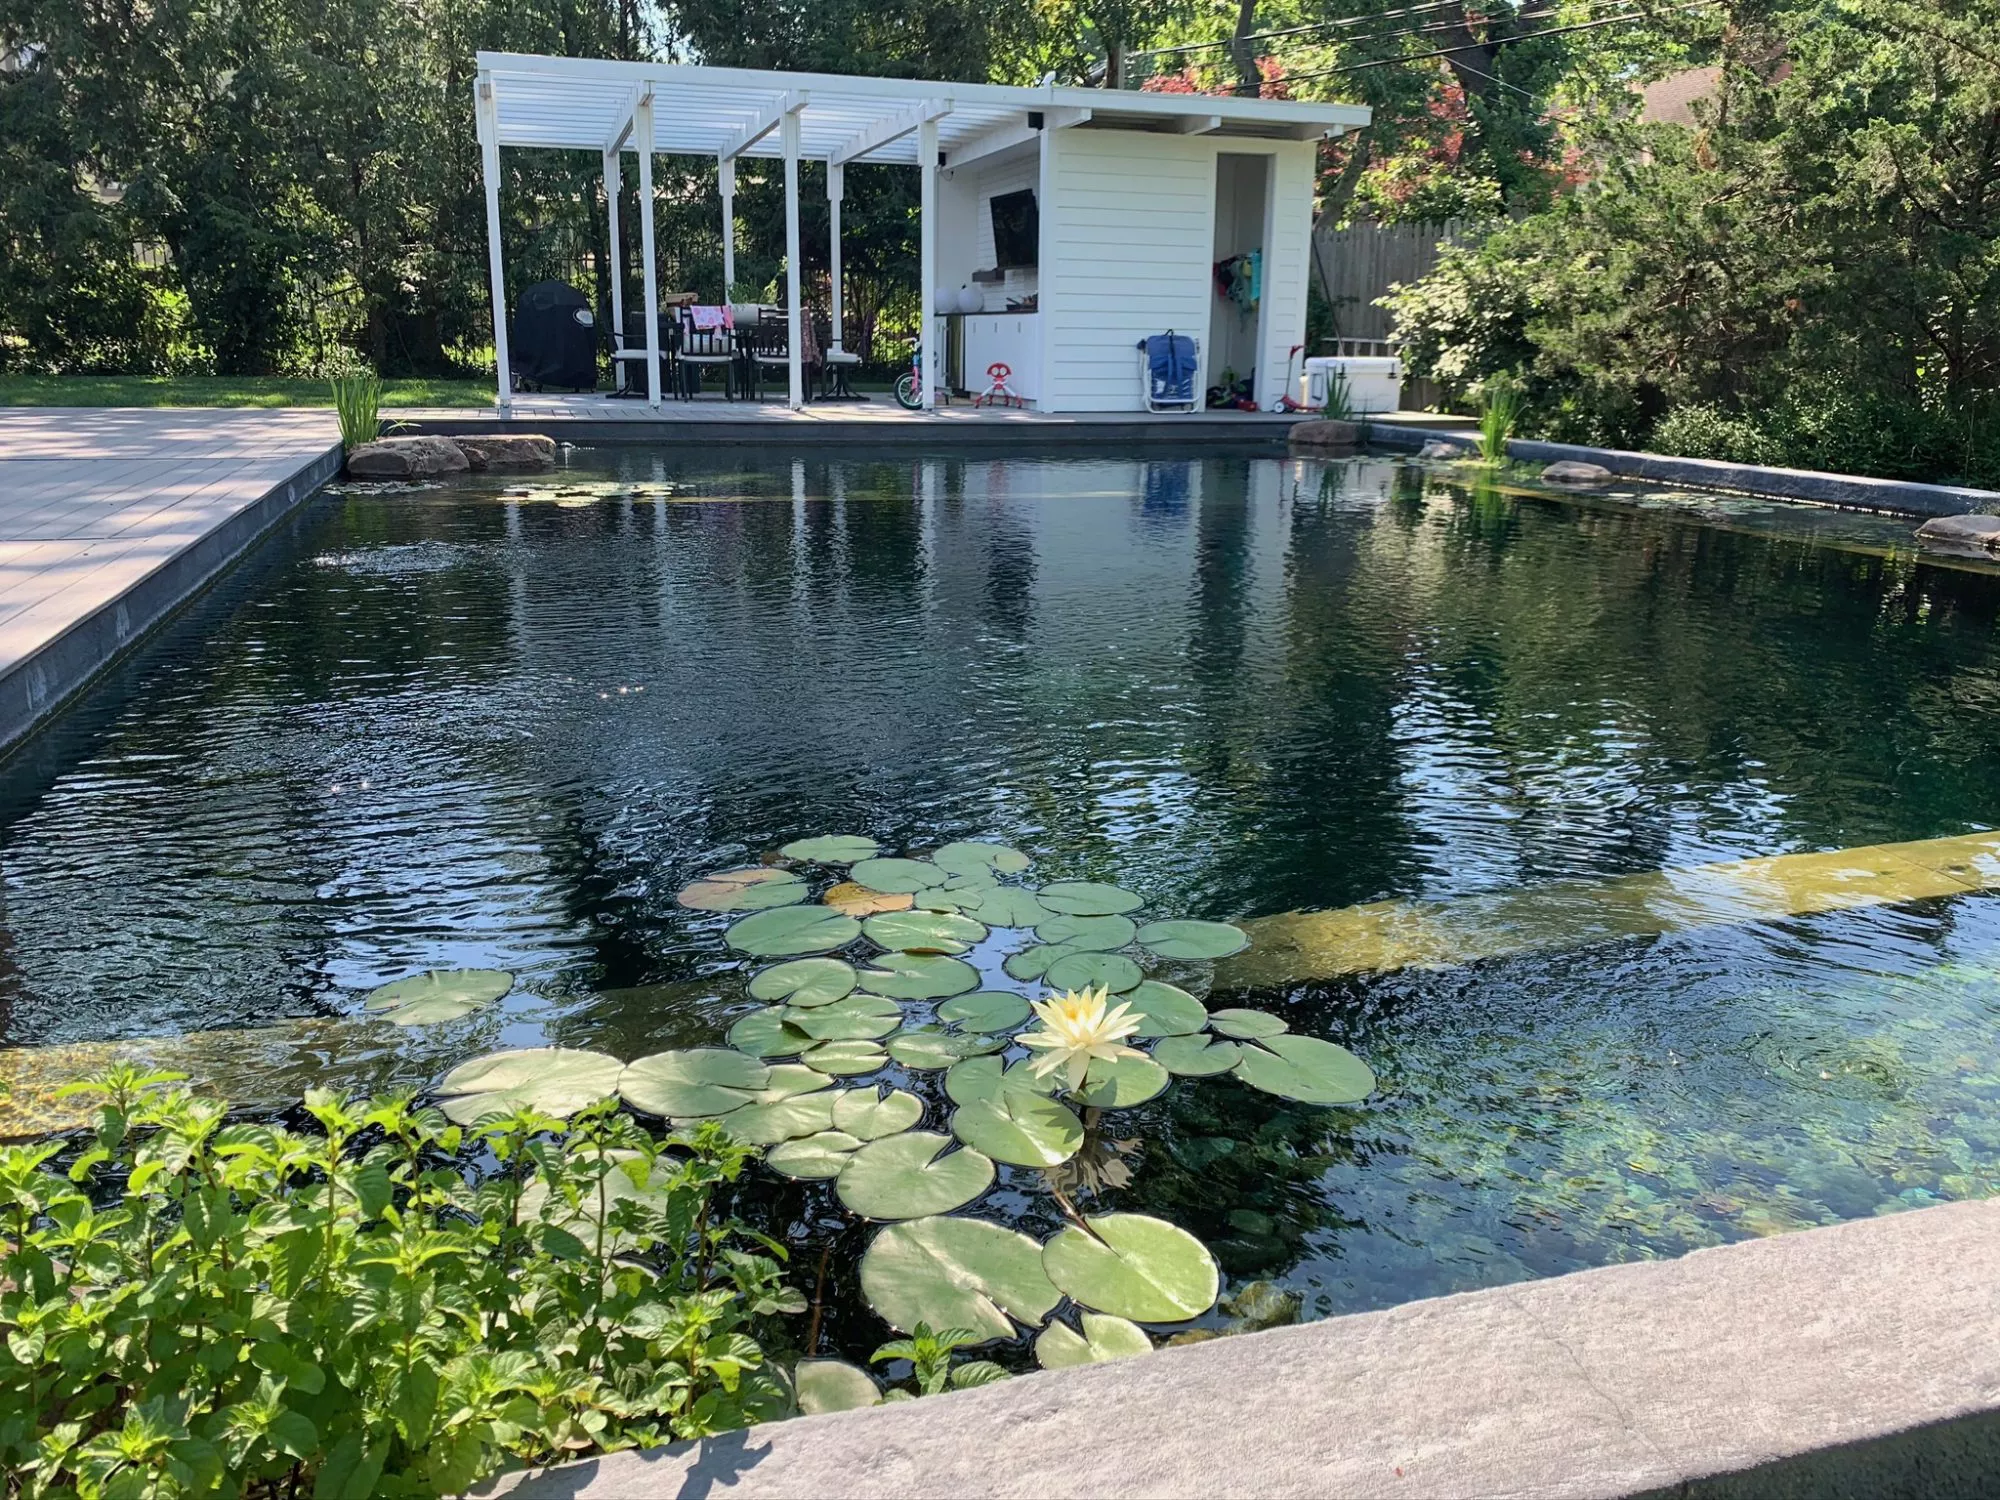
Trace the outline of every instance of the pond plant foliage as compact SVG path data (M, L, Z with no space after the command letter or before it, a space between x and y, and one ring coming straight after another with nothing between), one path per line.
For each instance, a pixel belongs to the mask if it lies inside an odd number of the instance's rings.
M423 1495L455 1492L502 1468L701 1436L750 1423L956 1390L1005 1378L1005 1366L958 1351L1003 1342L1050 1370L1123 1357L1217 1331L1191 1327L1216 1306L1223 1281L1215 1253L1188 1230L1156 1217L1087 1206L1129 1179L1134 1141L1112 1139L1112 1115L1222 1074L1292 1105L1354 1105L1376 1087L1362 1059L1262 1011L1205 1007L1205 965L1246 945L1229 923L1140 918L1141 895L1091 879L1024 884L1028 856L1004 845L963 841L908 859L855 835L796 840L766 864L700 876L680 896L737 956L744 1009L719 1045L680 1048L630 1060L563 1046L494 1053L453 1066L426 1100L309 1095L291 1123L240 1122L171 1075L121 1067L78 1086L100 1105L91 1137L0 1150L0 1455L11 1496ZM898 1335L873 1352L882 1375L821 1351L827 1267L790 1281L786 1246L733 1215L748 1189L808 1199L795 1224L838 1216L866 1238L855 1279L868 1309ZM511 974L470 970L425 972L371 991L365 1008L409 1027L456 1020L509 994ZM1064 1225L1041 1239L1008 1213L1028 1192Z

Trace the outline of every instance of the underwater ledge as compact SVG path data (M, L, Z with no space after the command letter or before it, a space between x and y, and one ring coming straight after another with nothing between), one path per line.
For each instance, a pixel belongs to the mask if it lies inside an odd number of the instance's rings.
M743 1500L836 1496L1153 1497L1554 1497L1994 1494L2000 1470L2000 1200L1945 1205L1698 1251L1676 1260L1630 1263L1183 1347L1107 1364L1035 1375L941 1397L772 1424L714 1438L501 1477L474 1493L523 1500L600 1500L723 1494Z

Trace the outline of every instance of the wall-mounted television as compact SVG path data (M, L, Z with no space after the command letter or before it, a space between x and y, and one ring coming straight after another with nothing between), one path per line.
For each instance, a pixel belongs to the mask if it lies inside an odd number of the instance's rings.
M1033 268L1038 265L1039 221L1037 200L1032 188L994 196L990 202L996 265L1000 268Z

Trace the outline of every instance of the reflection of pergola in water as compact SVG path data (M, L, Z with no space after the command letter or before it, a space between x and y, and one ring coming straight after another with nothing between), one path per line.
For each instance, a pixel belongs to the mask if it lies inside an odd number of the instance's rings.
M725 300L734 277L734 165L742 157L782 158L784 165L790 406L802 406L799 162L826 162L831 225L831 343L841 344L840 209L847 163L902 164L921 167L921 346L925 371L936 371L940 167L955 170L1008 154L1039 153L1043 184L1048 182L1047 133L1077 129L1100 141L1142 135L1206 152L1211 175L1215 150L1276 152L1282 143L1308 143L1366 125L1368 110L1350 105L1038 86L1023 87L788 73L481 52L478 56L477 121L483 161L500 404L510 405L511 386L499 213L500 147L595 150L602 153L614 251L623 154L636 153L640 203L652 204L654 153L711 157L718 162L723 224ZM1056 247L1101 270L1107 249L1141 292L1162 238L1190 251L1202 274L1197 289L1206 307L1213 204L1182 191L1186 211L1128 212L1114 242L1067 249L1053 239L1049 214L1042 215L1043 263ZM651 212L642 214L641 235L649 401L661 402L654 225ZM1286 179L1284 205L1310 213L1310 165ZM613 326L622 333L624 310L620 275L610 276ZM1295 279L1301 328L1304 302L1303 238L1295 278L1287 261L1283 286ZM925 380L925 405L931 405L935 380ZM1175 267L1177 293L1188 266ZM1309 146L1285 148L1309 159Z

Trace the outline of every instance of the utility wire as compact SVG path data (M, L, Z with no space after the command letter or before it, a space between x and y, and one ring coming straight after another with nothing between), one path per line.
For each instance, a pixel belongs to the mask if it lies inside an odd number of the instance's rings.
M1279 30L1248 34L1243 37L1218 41L1173 45L1150 49L1130 49L1125 56L1154 56L1234 47L1242 42L1267 40L1391 19L1456 7L1462 4L1464 0L1431 0L1431 2L1398 10L1346 17Z

